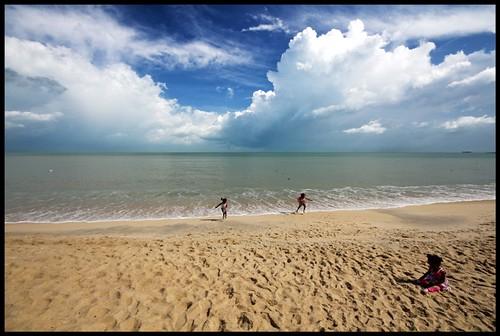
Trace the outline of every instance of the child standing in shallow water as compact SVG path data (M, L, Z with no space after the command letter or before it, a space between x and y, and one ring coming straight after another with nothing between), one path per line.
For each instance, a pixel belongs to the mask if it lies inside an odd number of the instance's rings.
M303 214L305 213L306 205L306 200L311 201L313 200L306 198L306 197L305 193L301 193L297 200L299 204L299 206L298 207L294 213L297 213L302 206L303 208Z
M427 254L427 260L429 267L428 271L421 277L414 282L423 287L422 291L424 294L432 292L446 291L450 289L449 288L448 280L446 277L446 272L442 266L441 268L442 258L436 255Z
M221 198L221 203L214 207L216 208L220 206L221 206L222 215L222 219L226 219L227 217L227 211L228 203L227 198Z

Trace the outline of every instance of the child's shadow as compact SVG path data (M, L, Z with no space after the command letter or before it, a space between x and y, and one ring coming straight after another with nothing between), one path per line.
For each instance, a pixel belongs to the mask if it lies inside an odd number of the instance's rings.
M397 283L407 283L417 285L417 281L416 279L408 278L400 278L396 277L394 278Z

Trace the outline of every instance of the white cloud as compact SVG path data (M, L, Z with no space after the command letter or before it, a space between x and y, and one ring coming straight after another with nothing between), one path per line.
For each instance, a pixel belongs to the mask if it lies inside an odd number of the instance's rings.
M127 59L142 58L166 67L180 66L185 67L205 67L213 64L220 65L248 63L251 59L250 55L245 51L225 45L217 46L204 41L177 42L167 36L151 39L143 32L128 26L124 26L101 7L91 6L52 6L48 7L32 6L6 6L6 35L23 39L42 41L47 43L67 46L89 59L95 58L106 63L112 63Z
M349 31L344 34L335 28L323 35L318 36L313 29L307 28L295 36L290 43L290 48L283 54L275 72L268 72L268 78L273 84L276 91L293 99L309 100L320 103L310 110L324 113L327 106L342 106L348 109L359 110L365 106L400 101L412 89L423 87L441 79L446 78L470 66L467 56L462 53L447 56L442 64L436 65L431 64L429 54L436 46L431 42L425 42L413 49L402 45L392 50L384 51L387 41L380 35L370 35L363 30L363 24L359 19L351 22ZM308 64L304 66L297 67L297 64Z
M216 89L217 92L221 93L225 93L226 97L232 99L234 96L234 89L230 87L217 86Z
M6 129L21 128L25 128L28 124L34 125L38 125L55 121L63 116L63 114L59 112L48 113L42 114L24 111L5 111L5 125Z
M348 108L344 105L337 105L333 104L333 105L326 106L317 108L312 111L311 113L313 116L317 116L326 115L333 113L333 112L347 110Z
M344 130L343 132L348 134L361 133L370 134L368 133L381 134L383 133L387 130L377 121L379 120L374 120L358 128L353 128Z
M429 126L429 122L422 121L424 122L412 122L412 126L413 125L418 128L421 128Z
M241 116L248 114L252 114L261 113L266 110L271 106L272 102L276 95L274 91L267 91L267 92L260 90L256 90L258 91L253 92L251 105L244 111L238 111L234 113L235 120Z
M261 15L260 18L264 20L267 23L262 23L256 26L251 27L244 29L242 29L242 32L253 31L282 31L286 33L290 32L287 26L280 18L274 17L267 15Z
M8 129L19 128L23 128L25 127L24 124L17 123L9 121L6 120L5 123L5 128Z
M157 41L136 43L134 46L134 53L138 55L161 64L165 63L170 66L175 65L180 65L186 67L205 67L214 64L218 64L223 65L248 63L252 57L240 50L232 50L228 52L222 48L214 46L206 42L200 41L191 42L182 44L176 43L168 39Z
M5 37L5 66L24 76L31 77L37 76L49 78L64 86L66 90L44 105L38 107L38 112L49 109L63 111L73 123L77 123L79 132L86 132L105 135L122 133L131 136L139 142L147 139L151 141L188 144L202 141L204 137L209 137L221 127L221 122L216 114L181 106L173 99L168 100L160 97L164 86L153 81L149 75L140 78L127 64L117 63L101 68L95 66L87 59L67 48L46 46L38 42L26 41L11 37ZM6 118L52 118L46 114L35 115L18 112L6 112Z
M472 7L454 9L453 7L440 10L430 10L426 13L419 14L409 17L404 15L398 18L390 31L394 40L414 38L423 38L421 37L431 38L447 36L461 36L473 33L486 32L495 33L495 6L470 6Z
M11 119L21 121L26 121L45 122L52 121L63 116L63 114L59 112L50 113L44 114L39 114L30 112L14 111L5 111L5 118L7 119Z
M460 128L466 128L480 126L482 125L495 124L495 117L489 117L486 115L480 117L466 116L460 117L455 120L444 122L440 127L450 130L454 130Z
M383 32L383 35L393 41L404 41L410 39L426 39L457 36L463 36L478 33L496 33L495 22L495 6L455 6L418 6L384 6L384 15L377 11L361 11L358 15L363 21L368 29L373 32Z
M463 6L457 5L440 6L432 5L404 5L400 6L394 5L372 5L368 6L360 6L346 10L340 6L321 7L311 6L302 6L300 11L291 14L287 19L287 23L292 30L301 30L307 26L314 27L318 30L328 30L332 27L346 27L354 18L358 18L364 22L367 32L381 34L389 40L399 43L412 39L430 39L446 37L457 37L480 33L495 33L496 10L495 5L467 5Z
M466 86L475 84L479 83L483 83L487 84L490 83L495 82L496 72L495 67L490 67L474 75L458 81L454 81L447 85L450 87L461 86Z

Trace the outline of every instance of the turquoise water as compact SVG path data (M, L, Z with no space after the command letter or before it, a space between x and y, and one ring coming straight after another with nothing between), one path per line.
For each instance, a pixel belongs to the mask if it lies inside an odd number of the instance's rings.
M468 200L494 200L496 196L495 153L267 153L171 153L167 154L65 154L43 155L5 154L5 222L46 222L147 219L219 216L221 210L213 208L223 196L229 199L229 215L267 214L295 211L297 194L304 192L314 201L308 204L308 211L315 211L397 207L407 205Z

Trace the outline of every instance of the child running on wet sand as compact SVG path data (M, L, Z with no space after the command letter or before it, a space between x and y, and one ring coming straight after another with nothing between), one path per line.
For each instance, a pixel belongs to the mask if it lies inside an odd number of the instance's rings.
M427 260L429 267L428 271L421 277L417 280L415 280L415 283L423 287L422 291L424 294L434 292L444 291L448 291L450 288L448 284L448 280L446 277L446 272L442 266L441 268L442 258L436 255L431 254L427 254Z
M303 214L305 213L306 205L306 200L311 201L313 201L312 200L306 197L305 193L301 193L297 200L299 204L299 205L295 212L294 211L295 215L299 210L302 206L303 208Z
M228 202L227 198L221 198L221 202L216 206L214 207L216 208L220 206L221 206L222 215L222 219L226 219L227 217L227 212Z

